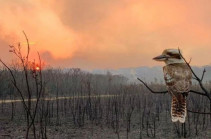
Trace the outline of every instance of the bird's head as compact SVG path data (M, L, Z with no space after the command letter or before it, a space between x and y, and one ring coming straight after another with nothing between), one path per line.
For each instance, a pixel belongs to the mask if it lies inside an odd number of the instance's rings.
M152 59L158 61L162 61L166 63L168 66L168 64L181 63L185 63L185 62L181 56L179 50L177 49L165 49L161 55L154 58Z

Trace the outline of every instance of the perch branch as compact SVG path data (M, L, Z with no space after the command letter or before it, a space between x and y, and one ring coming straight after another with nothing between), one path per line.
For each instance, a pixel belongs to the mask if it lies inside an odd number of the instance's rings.
M147 89L152 93L159 94L159 93L162 94L169 92L167 91L161 91L157 92L159 91L154 91L143 81L139 78L136 78L141 82L142 82Z
M185 62L187 66L188 66L195 78L195 80L197 80L201 88L205 94L206 96L210 101L211 103L211 98L208 92L205 88L202 83L203 78L206 71L205 69L204 69L201 79L199 78L193 70L189 63L188 63L181 53L180 49L178 48L179 53L182 58Z
M153 91L144 81L139 78L136 78L141 82L142 82L143 85L152 93L159 93L157 94L161 93L160 94L169 92L167 91ZM193 90L190 90L190 92L200 95L206 96L206 94Z
M164 94L168 92L169 91L158 91L160 92L156 91L153 91L144 81L139 78L137 78L150 92L156 94L156 93L159 94ZM211 114L211 113L200 112L196 112L191 110L187 110L188 112L200 114ZM190 90L190 92L205 96L206 96L206 94L196 91L192 90Z
M206 96L206 94L193 90L190 90L190 92L200 95Z

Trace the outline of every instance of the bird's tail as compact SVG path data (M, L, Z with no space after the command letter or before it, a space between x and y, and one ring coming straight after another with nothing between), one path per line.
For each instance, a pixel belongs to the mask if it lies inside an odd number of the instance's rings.
M186 114L187 116L186 103L186 96L181 93L181 94L176 95L178 96L172 95L171 113L172 121L173 122L175 122L180 121L178 122L183 123L185 122Z

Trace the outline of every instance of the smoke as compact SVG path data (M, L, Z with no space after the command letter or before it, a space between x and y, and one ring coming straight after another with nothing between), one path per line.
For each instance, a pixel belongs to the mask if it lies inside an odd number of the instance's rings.
M0 16L3 20L0 21L0 25L1 31L0 39L5 41L9 44L17 44L17 42L21 42L22 45L26 44L25 41L24 36L21 31L24 30L28 36L29 40L33 42L33 45L31 46L32 50L37 51L49 51L56 57L71 57L73 54L75 49L74 48L76 38L76 34L69 28L65 27L56 14L51 9L47 7L43 4L38 1L34 0L25 1L21 0L14 1L12 0L5 1L1 1L0 8ZM6 46L1 46L2 47L8 47Z
M150 59L155 56L160 54L165 48L176 48L180 47L183 51L186 58L192 57L192 64L197 65L204 65L209 64L210 54L205 52L211 52L211 32L209 31L211 28L210 1L201 2L168 0L155 1L145 0L124 0L120 1L106 0L63 0L59 1L53 0L15 0L0 0L0 49L4 49L8 48L6 44L17 43L18 41L25 42L21 31L23 30L27 33L30 40L34 44L31 46L33 50L40 51L46 62L53 66L89 68L108 68L131 67L136 67L141 65L150 66L158 64ZM11 56L3 56L7 58Z

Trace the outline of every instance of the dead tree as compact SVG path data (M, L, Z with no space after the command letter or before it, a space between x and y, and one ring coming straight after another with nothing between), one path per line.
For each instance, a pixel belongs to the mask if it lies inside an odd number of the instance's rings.
M25 81L26 86L26 90L19 85L21 84L18 84L17 78L15 75L13 68L10 67L0 59L0 61L9 72L11 76L11 81L16 90L19 94L21 98L24 109L26 113L27 122L26 136L24 137L29 138L29 132L32 126L32 129L34 137L35 139L36 137L36 133L35 120L37 113L39 103L41 96L43 92L43 85L42 72L41 61L39 53L38 54L39 59L39 63L35 65L35 62L30 62L29 59L30 47L28 39L25 33L25 32L22 33L24 34L27 44L27 52L26 56L23 55L21 49L21 44L19 43L17 47L10 44L10 48L9 52L13 53L18 59L21 65L21 69L18 70L23 73L24 83ZM34 108L32 104L32 99L33 95L36 99L35 103Z

